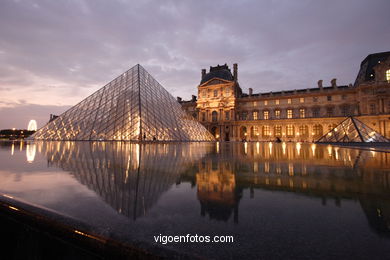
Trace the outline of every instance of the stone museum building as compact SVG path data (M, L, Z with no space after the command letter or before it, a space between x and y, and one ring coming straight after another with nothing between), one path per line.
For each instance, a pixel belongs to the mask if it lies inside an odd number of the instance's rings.
M248 93L244 93L238 81L238 65L233 63L233 73L227 64L210 67L209 72L202 68L201 75L201 80L198 86L198 96L193 96L191 101L184 101L178 96L178 100L186 111L200 122L220 141L267 141L279 139L283 141L316 141L347 118L352 116L385 137L390 138L390 52L369 54L362 62L354 85L337 85L336 79L332 79L329 86L319 79L316 87L309 87L295 90L273 91L265 93L254 93L250 87Z

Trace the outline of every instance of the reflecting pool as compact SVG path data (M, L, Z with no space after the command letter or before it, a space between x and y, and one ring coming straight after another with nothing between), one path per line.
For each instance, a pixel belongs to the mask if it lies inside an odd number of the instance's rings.
M118 142L0 142L0 193L53 211L64 216L87 223L96 229L97 234L125 243L147 248L156 247L200 257L221 259L298 258L316 259L343 258L390 258L390 153L305 143L202 143L138 144ZM154 241L157 236L186 236L187 234L202 236L233 236L233 243L179 242L163 243Z

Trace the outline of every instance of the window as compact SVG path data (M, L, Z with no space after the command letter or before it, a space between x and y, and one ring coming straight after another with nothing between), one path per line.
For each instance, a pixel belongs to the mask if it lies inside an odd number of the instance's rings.
M332 96L327 96L327 101L332 101Z
M226 121L230 120L230 111L225 111L225 119Z
M259 134L258 128L259 127L255 126L254 125L253 130L252 136L258 136Z
M278 105L279 105L280 102L278 98L276 101L275 99L275 104Z
M231 88L227 87L225 89L225 96L229 96L230 94L230 89Z
M299 135L303 137L309 136L308 135L308 126L306 125L303 125L299 126Z
M263 111L263 118L265 119L269 119L269 111Z
M255 107L257 106L257 102L255 100L253 103L254 108Z
M253 114L253 120L258 120L258 111L253 111L252 116Z
M327 107L327 115L328 117L332 117L333 116L334 108L332 107Z
M275 117L276 119L280 119L280 117L281 111L279 110L275 110Z
M389 81L390 81L390 70L389 68L386 72L386 80Z
M214 97L217 97L218 95L218 90L214 90L213 93L214 93Z
M246 120L247 118L247 112L242 112L241 115L241 120Z
M306 109L302 108L299 110L300 118L305 118L305 110Z
M206 121L206 114L207 113L203 112L201 114L202 121Z
M290 97L287 101L288 101L288 104L291 104L292 101Z
M265 107L267 104L268 106L268 101L266 99L264 102Z
M305 101L306 100L302 97L298 100L300 100L300 103L304 103Z
M264 136L270 136L270 128L267 124L265 127L264 125L262 129L263 135Z
M318 101L318 97L313 97L313 102L317 102Z
M341 109L341 115L344 116L349 116L349 109L350 111L349 105L342 105L340 111Z
M376 105L372 103L372 105L371 103L369 108L370 110L370 114L375 114L376 112Z
M292 125L288 125L287 124L286 131L287 136L291 137L294 136L294 126Z
M293 116L293 110L292 109L288 109L287 112L287 118L291 119Z
M282 126L278 125L274 127L274 133L275 137L281 137L282 135Z
M202 91L202 95L205 99L207 97L207 93L206 90L204 90Z
M215 111L213 111L212 114L212 122L217 122L218 120L218 113Z
M342 96L341 94L341 99L344 100L346 100L347 96L348 95L343 94Z
M313 117L319 117L320 115L320 108L318 107L314 107L316 108L312 108L312 111Z
M313 126L313 135L314 135L318 136L323 134L323 129L321 125L317 124Z

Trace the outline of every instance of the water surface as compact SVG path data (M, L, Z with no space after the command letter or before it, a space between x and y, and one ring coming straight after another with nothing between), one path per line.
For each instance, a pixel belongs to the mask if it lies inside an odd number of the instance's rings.
M202 257L222 259L252 258L306 258L310 259L349 258L390 258L390 153L311 144L291 143L188 143L162 144L135 144L115 142L0 142L0 192L49 209L92 225L100 234L127 243L140 242ZM155 243L154 236L165 235L229 235L234 237L234 243Z

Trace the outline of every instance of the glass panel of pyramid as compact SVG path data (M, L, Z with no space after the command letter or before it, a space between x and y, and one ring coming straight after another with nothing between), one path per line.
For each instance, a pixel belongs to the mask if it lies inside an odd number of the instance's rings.
M109 83L38 130L31 138L37 140L100 140L149 141L153 140L162 141L211 141L215 140L211 133L202 125L191 116L182 110L181 106L173 96L166 90L140 65L136 65Z
M359 120L353 117L349 117L343 121L338 125L318 140L317 142L324 142L328 143L335 142L389 142L389 140L384 137L374 130L363 123Z

